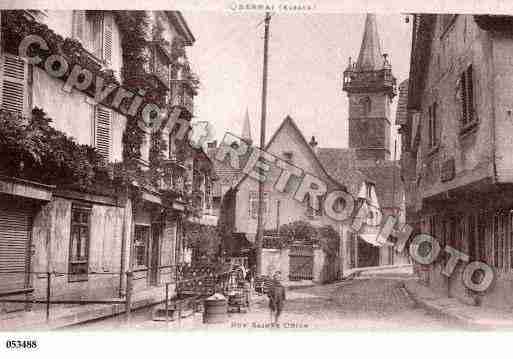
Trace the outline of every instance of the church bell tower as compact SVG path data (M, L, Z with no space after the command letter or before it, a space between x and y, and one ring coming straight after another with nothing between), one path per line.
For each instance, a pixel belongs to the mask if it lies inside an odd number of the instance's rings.
M349 64L343 74L343 90L347 93L349 101L349 147L355 149L358 160L364 160L381 161L390 159L390 126L391 122L390 105L396 93L396 80L392 74L392 70L386 54L382 54L375 14L367 14L361 47L358 58L354 64L349 58Z

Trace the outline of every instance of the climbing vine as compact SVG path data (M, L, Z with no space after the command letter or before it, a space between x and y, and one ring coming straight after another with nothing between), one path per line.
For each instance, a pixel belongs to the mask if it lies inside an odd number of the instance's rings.
M106 180L108 176L108 169L104 166L103 159L92 146L77 144L73 139L62 132L55 129L51 126L52 121L41 108L33 108L31 118L26 122L20 115L0 109L0 154L0 167L4 175L42 182L47 184L65 186L73 186L78 189L85 190L91 187L96 180Z
M147 139L147 133L139 127L143 117L140 111L134 114L127 114L126 105L116 109L110 105L116 92L114 91L101 103L127 117L127 121L122 139L123 147L123 162L107 164L98 162L97 154L94 148L76 144L73 140L64 134L52 129L51 122L42 109L34 109L30 126L25 128L16 125L15 115L4 112L0 114L3 133L0 146L10 156L3 156L2 164L5 173L57 185L75 185L78 189L89 192L97 192L101 188L115 189L118 184L134 188L135 197L140 197L141 191L146 188L154 188L165 174L163 169L166 156L167 144L160 131L154 131ZM69 64L68 70L60 78L65 82L74 66L78 65L90 71L95 78L102 77L104 86L114 85L123 87L143 97L143 103L154 103L162 109L166 108L166 89L161 86L156 86L146 65L151 61L151 47L154 41L160 41L165 48L169 49L173 68L186 65L186 76L188 85L195 91L199 85L199 80L190 70L190 65L178 64L178 57L186 57L183 38L178 37L170 44L162 38L163 29L158 20L152 29L147 11L111 11L119 28L123 60L120 83L112 70L104 69L76 39L63 37L52 30L45 24L37 22L23 10L2 11L2 47L8 52L18 55L18 47L22 40L30 35L37 35L43 38L48 46L48 50L31 47L27 50L29 56L38 55L42 60L37 66L43 68L45 60L51 55L59 54L65 57ZM141 164L141 149L146 140L150 143L149 170L144 170ZM177 141L178 157L184 159L190 154L188 141ZM90 86L82 91L93 98L96 89L94 80ZM42 135L31 140L20 132L29 131ZM188 189L184 185L183 196L184 200L191 200ZM88 10L88 16L94 15L94 11ZM26 148L22 150L22 144L27 144ZM59 179L65 182L60 184Z
M314 226L307 222L303 221L296 221L291 223L281 225L278 231L274 230L268 230L264 231L264 248L284 248L293 244L294 243L298 243L304 245L317 245L321 247L328 256L337 256L340 240L340 236L331 225L319 226Z

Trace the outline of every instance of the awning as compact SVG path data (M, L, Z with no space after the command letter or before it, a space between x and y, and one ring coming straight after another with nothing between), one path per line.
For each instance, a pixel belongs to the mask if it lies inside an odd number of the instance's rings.
M358 234L359 237L366 242L376 247L379 247L383 245L377 241L377 235L375 234Z
M378 236L380 227L367 227L362 233L358 233L358 236L363 240L372 245L376 247L381 247L385 245L389 242L380 242Z

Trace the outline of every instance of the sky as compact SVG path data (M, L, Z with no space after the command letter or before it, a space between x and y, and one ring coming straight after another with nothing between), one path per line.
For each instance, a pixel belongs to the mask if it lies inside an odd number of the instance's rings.
M290 115L299 126L308 141L313 134L321 147L347 147L348 102L346 93L342 92L342 74L348 63L348 57L357 58L363 34L365 14L312 13L292 14L277 13L272 16L270 27L266 140L268 140L286 116ZM197 120L208 121L213 125L215 139L220 140L226 131L239 135L242 130L242 124L246 108L249 112L254 143L259 144L260 129L263 55L264 13L195 12L183 11L184 16L196 38L195 44L187 50L192 69L199 75L201 87L195 101L195 115ZM408 77L411 40L411 22L406 24L404 15L378 15L377 19L382 51L389 54L393 72L399 83ZM396 95L392 111L395 117ZM393 139L391 145L393 151Z

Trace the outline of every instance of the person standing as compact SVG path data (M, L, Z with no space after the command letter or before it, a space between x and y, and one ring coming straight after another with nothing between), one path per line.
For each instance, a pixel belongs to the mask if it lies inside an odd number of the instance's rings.
M271 284L268 290L267 294L269 298L269 305L272 323L277 324L280 316L282 312L286 298L285 289L281 282L281 272L276 272L273 276Z

